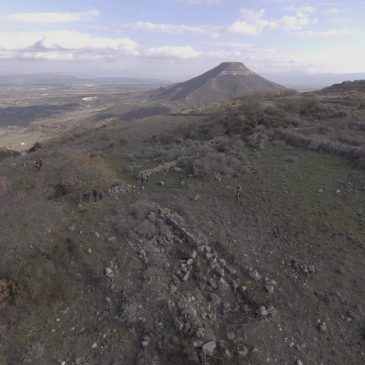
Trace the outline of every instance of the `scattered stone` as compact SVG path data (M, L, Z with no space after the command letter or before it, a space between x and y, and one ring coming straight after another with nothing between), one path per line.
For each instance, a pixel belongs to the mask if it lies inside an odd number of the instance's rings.
M229 341L233 341L235 338L235 334L231 332L228 332L226 336Z
M187 265L192 265L194 261L191 257L190 259L187 260Z
M148 346L150 342L150 337L148 336L144 336L141 344L143 348L149 347Z
M266 290L269 294L272 294L274 291L275 287L277 284L275 280L270 280L269 278L265 278L265 284L264 286Z
M187 307L183 308L182 313L185 317L196 317L197 314L196 309L191 306L185 306Z
M259 306L257 310L256 309L256 314L260 316L267 316L268 314L267 309L263 306Z
M165 186L165 182L164 181L160 181L159 184L161 186Z
M114 278L114 273L112 269L108 267L106 267L105 270L105 275L110 278Z
M187 281L190 275L190 271L187 271L184 276L183 275L182 281L185 282Z
M198 330L197 330L195 335L196 335L197 338L205 338L205 336L204 329L202 328L198 328Z
M296 362L296 365L303 365L303 362L302 361L298 359Z
M300 271L305 274L314 273L316 272L314 265L310 265L306 264L303 262L293 259L292 259L290 263L291 267L295 269L296 271Z
M230 274L235 275L237 274L237 270L234 268L228 265L226 265L225 268Z
M191 255L191 257L194 261L195 260L197 256L197 252L198 251L194 250Z
M265 286L266 291L270 294L272 294L274 291L274 285L273 285L270 283L266 283Z
M229 284L222 278L221 277L218 283L220 291L224 292L229 290L230 288Z
M175 318L174 321L175 326L178 331L181 331L184 327L184 325L179 319Z
M247 357L248 353L249 353L248 349L244 346L238 350L238 353L239 357L243 358Z
M94 349L98 347L97 343L93 343L92 346L93 350Z
M249 272L249 276L253 279L257 281L261 279L261 277L259 273L257 272L259 271L253 270Z
M97 231L93 234L95 234L95 237L100 238L100 235Z
M210 295L211 303L215 306L216 306L220 304L220 298L217 294L213 293Z
M274 306L270 305L267 309L268 315L274 316L276 315L278 311L277 310Z
M200 199L200 195L195 195L194 200L194 201L198 201Z
M143 249L141 249L138 253L140 256L145 257L147 254L145 250Z
M113 236L108 238L108 242L112 242L118 239L116 238L118 237Z
M225 276L225 272L223 267L219 267L215 269L215 270L219 276L223 277Z
M319 321L318 326L319 330L323 333L327 332L327 326L325 322L321 321Z
M193 341L193 345L195 348L199 348L203 346L203 341L201 340L195 340Z
M146 265L147 265L149 261L147 257L145 256L143 257L142 258L142 262Z
M238 288L239 288L239 280L237 279L238 280L233 280L231 281L232 287L235 293L236 293Z
M225 356L226 357L230 359L233 357L231 352L227 349L226 349L224 354Z
M211 341L203 345L202 349L205 355L206 354L208 356L212 356L216 347L216 343L215 341Z
M217 289L217 285L215 281L213 280L215 279L210 278L209 277L208 282L211 286L213 289Z

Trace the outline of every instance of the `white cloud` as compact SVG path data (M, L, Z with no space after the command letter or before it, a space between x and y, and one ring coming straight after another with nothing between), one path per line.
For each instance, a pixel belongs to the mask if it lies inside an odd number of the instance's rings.
M351 29L344 27L345 28L337 29L317 30L310 30L294 32L293 34L296 35L303 37L335 37L351 35L357 33L352 29Z
M8 15L1 17L2 19L6 20L20 23L43 24L57 24L64 23L85 21L93 19L99 16L99 10L91 10L86 12L73 13L69 12L52 12L30 13L19 13Z
M157 47L146 47L137 43L131 39L126 37L122 38L99 37L88 34L75 31L50 31L46 32L19 32L15 33L5 32L0 32L0 59L34 59L57 60L87 60L116 59L124 57L160 58L183 59L190 59L198 57L204 53L194 50L191 45L177 46L172 46L168 45Z
M115 49L125 49L128 51L135 51L138 47L137 43L128 38L97 37L89 34L75 31L66 31L28 32L0 32L0 49L11 50L17 50L31 48L35 45L41 45L46 49L61 49L68 50L88 48L93 49L102 49L106 48Z
M294 30L300 30L310 23L310 21L308 17L288 16L283 16L281 20L281 22L285 28L286 28L291 31Z
M348 35L353 34L349 31L345 31L342 29L335 31L331 29L327 30L315 31L308 30L308 26L320 24L320 19L315 16L315 8L307 4L302 6L294 6L286 7L285 10L289 13L279 18L270 19L265 17L266 13L265 9L256 10L243 8L240 11L241 18L228 25L221 25L215 26L209 25L190 25L180 24L158 23L139 21L134 23L124 24L119 27L121 29L131 29L135 31L144 31L171 34L179 35L186 34L199 34L214 37L230 33L251 36L259 36L270 30L281 30L293 35L313 34L317 33L321 36L327 36Z
M306 5L304 6L298 6L300 7L292 6L288 7L284 10L290 11L294 13L293 15L286 15L281 18L281 23L283 27L290 31L300 30L311 23L318 23L320 19L316 18L312 20L310 16L314 11L314 7Z
M195 58L203 54L196 51L190 46L163 46L161 47L149 48L144 51L144 55L148 57L166 58L189 59Z
M245 21L235 21L230 27L229 25L228 31L235 33L255 36L261 34L263 29L254 24L251 24Z
M261 35L265 30L278 28L279 24L276 20L269 20L264 18L265 13L265 9L255 10L248 9L242 8L240 12L242 19L231 24L227 29L230 32L247 35L256 36Z
M206 34L214 36L222 32L223 27L205 26L204 25L198 26L185 25L173 24L155 23L149 22L139 21L135 23L125 24L119 28L123 29L142 30L143 31L155 32L171 34L184 34L189 33L202 34Z

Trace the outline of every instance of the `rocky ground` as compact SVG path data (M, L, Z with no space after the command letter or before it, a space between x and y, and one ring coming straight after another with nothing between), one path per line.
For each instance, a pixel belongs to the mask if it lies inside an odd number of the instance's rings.
M36 153L45 160L44 170L37 172L31 168L35 154L4 160L1 165L2 174L18 188L12 211L3 204L0 223L3 234L0 276L0 364L81 364L85 365L138 364L232 364L359 365L365 362L365 272L364 268L365 206L364 171L343 157L291 147L281 143L269 143L260 152L233 138L216 143L189 141L162 146L151 138L181 124L185 118L168 116L120 124L92 131L69 142L67 148L80 148L101 153L117 174L118 182L106 192L103 201L78 203L67 197L52 199L39 193L39 186L45 182L61 147L53 144ZM204 176L194 176L188 169L190 165L217 169L220 153L224 153L227 161L233 161L229 168ZM128 142L117 148L108 144L115 135L123 136ZM234 188L239 184L242 188L241 201L235 200ZM143 185L135 178L144 173L150 177ZM14 204L22 211L14 216Z

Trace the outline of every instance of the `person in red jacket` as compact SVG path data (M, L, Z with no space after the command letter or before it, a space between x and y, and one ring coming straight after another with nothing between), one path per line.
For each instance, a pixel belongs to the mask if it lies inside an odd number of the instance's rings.
M43 161L41 159L37 159L35 165L35 166L39 171L43 166Z

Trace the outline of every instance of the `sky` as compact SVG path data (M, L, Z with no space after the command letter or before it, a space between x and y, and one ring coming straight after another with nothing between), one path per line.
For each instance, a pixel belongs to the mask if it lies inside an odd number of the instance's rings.
M242 62L257 73L344 73L365 72L365 0L310 0L306 1L292 0L76 0L69 1L48 0L0 0L0 74L55 72L93 76L149 77L170 80L181 80L208 70L222 62L231 61Z

